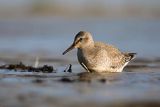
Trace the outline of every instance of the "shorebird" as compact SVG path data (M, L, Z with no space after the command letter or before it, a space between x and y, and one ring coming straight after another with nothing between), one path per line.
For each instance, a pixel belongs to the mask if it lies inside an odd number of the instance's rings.
M92 37L91 33L84 31L80 31L75 37L73 42L71 46L66 50L63 53L63 55L67 53L69 51L75 48L77 48L78 49L77 54L78 60L79 62L82 66L85 69L89 72L122 72L124 67L134 58L136 53L124 53L120 51L120 50L115 47L111 45L100 42L94 42L93 38Z

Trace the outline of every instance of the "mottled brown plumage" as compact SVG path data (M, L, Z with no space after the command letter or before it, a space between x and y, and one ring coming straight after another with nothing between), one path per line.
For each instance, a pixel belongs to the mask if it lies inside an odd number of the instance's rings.
M92 36L89 32L81 31L75 36L75 38L73 44L65 51L64 51L63 55L74 48L78 48L77 55L79 63L88 71L91 72L121 72L126 65L134 58L135 54L136 53L123 53L118 49L115 47L111 45L102 43L103 42L94 42Z

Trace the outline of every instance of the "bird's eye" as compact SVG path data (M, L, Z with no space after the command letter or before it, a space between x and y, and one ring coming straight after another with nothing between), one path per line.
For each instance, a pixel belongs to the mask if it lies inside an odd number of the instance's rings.
M81 42L83 38L80 38L79 41Z

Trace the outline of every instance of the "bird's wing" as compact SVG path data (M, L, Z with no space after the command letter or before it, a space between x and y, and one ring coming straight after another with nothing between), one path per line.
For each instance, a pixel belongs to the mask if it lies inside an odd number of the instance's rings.
M111 45L107 44L105 46L106 53L108 57L109 62L110 60L109 66L113 67L114 68L121 67L125 62L123 53L117 48Z

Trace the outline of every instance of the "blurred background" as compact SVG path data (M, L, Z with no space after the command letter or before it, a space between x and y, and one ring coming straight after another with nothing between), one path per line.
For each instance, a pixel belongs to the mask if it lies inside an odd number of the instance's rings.
M61 53L70 45L74 37L78 32L82 30L91 32L93 36L96 41L102 41L117 46L120 50L130 52L134 52L138 53L138 57L149 58L155 58L159 57L160 51L160 1L158 0L77 0L79 1L71 0L6 0L0 0L0 59L5 62L9 60L13 62L18 60L31 61L35 60L35 57L38 56L43 60L48 59L47 61L59 61L64 62L65 60L74 61L76 62L76 53L77 52L73 51L62 57Z
M57 107L83 107L87 105L90 107L107 107L105 106L114 107L126 107L130 106L143 107L160 107L160 37L160 0L0 0L0 65L18 63L21 61L26 65L34 65L35 60L39 58L39 66L45 64L53 66L54 69L56 69L55 73L23 72L17 72L17 70L6 70L0 69L0 107L50 107L56 106ZM95 41L100 41L114 45L124 52L134 52L138 53L137 58L130 63L122 73L107 73L103 75L94 74L82 75L76 74L85 70L78 64L76 56L76 49L70 52L64 56L62 56L62 52L72 43L75 35L82 30L91 32ZM63 72L68 64L73 64L72 69L73 73Z

